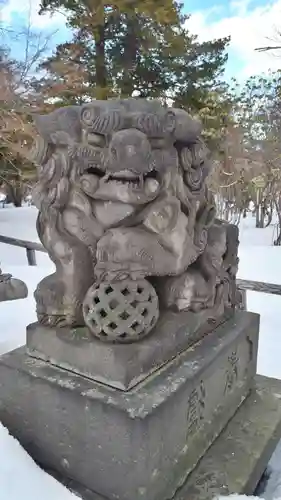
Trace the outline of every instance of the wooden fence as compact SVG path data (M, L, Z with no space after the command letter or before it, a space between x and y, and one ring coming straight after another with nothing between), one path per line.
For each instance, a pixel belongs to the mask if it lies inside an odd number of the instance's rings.
M14 246L25 248L27 257L28 265L32 266L36 266L37 265L36 260L36 256L35 252L37 251L47 253L46 249L39 243L23 240L11 237L4 236L0 235L0 243L8 244Z
M241 300L240 309L247 310L247 300L246 293L248 290L263 293L277 295L281 295L281 285L251 280L237 279L237 284L238 288L241 292Z
M243 291L245 291L249 290L264 293L276 295L281 295L281 285L273 284L264 282L247 280L239 279L237 279L238 288Z
M281 295L281 285L274 284L257 281L245 280L241 279L237 279L237 284L239 289L242 293L243 300L242 307L246 309L246 291L249 290L264 293L276 295ZM42 244L5 236L0 236L0 243L3 243L23 248L25 248L27 257L28 265L33 266L37 266L36 259L36 251L40 252L47 253L46 249L44 248Z

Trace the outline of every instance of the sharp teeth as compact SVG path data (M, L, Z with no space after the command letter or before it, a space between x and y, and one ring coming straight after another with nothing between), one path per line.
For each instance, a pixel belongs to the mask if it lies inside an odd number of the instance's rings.
M145 192L148 194L152 194L158 191L159 187L160 186L158 181L155 179L147 179L145 183Z

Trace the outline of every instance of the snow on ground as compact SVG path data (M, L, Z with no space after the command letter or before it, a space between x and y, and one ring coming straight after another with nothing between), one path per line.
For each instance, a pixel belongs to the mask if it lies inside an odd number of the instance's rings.
M256 500L257 498L257 497L241 495L230 495L228 496L222 496L214 500ZM275 500L281 500L281 499L275 498Z
M36 252L37 267L31 267L27 265L26 250L22 248L0 243L0 264L2 271L10 273L16 278L22 279L28 285L29 295L26 299L19 300L15 302L0 302L1 333L0 336L0 355L6 352L25 344L25 328L27 324L36 321L35 304L33 293L39 281L45 276L53 272L54 267L47 254ZM21 239L40 243L36 230L36 225L37 209L34 207L13 208L9 206L0 209L0 234ZM18 314L14 313L18 310Z
M26 325L36 320L33 292L38 282L45 276L53 272L54 267L47 255L37 252L37 267L28 267L24 249L0 243L0 261L3 272L9 272L15 277L24 280L30 289L28 298L14 302L0 303L0 316L1 320L0 339L0 354L7 352L25 343L25 331ZM36 500L39 496L44 500L72 500L76 497L38 468L27 454L0 424L0 496L0 500ZM241 221L240 232L240 258L239 277L242 278L281 284L281 248L272 246L273 240L276 236L276 228L274 224L265 229L255 229L255 218L250 216ZM281 308L281 297L253 292L247 292L247 310L260 313L261 317L260 340L258 362L258 373L281 379L281 365L280 361L281 345L281 319L278 312ZM0 210L0 234L32 241L39 241L35 226L37 211L35 207L27 207L17 208L6 207ZM281 444L270 462L273 472L264 496L268 500L273 498L281 500ZM233 500L250 500L251 497L237 496L227 497ZM2 455L6 460L1 460Z
M29 207L15 208L8 206L4 208L0 208L0 234L2 235L40 243L39 238L37 234L36 227L37 209L33 206ZM27 264L25 249L19 247L7 246L6 244L0 243L0 260L3 265L20 265L26 266ZM38 267L46 267L50 266L48 255L37 251L36 255Z
M13 277L23 280L28 285L29 293L28 298L9 302L0 302L0 355L21 346L25 344L25 326L36 321L35 304L33 293L39 281L52 271L52 265L44 268L23 266L7 265L3 257L1 263L3 272L7 272L13 275ZM4 256L2 250L0 247L0 258Z
M69 491L58 482L39 468L20 445L8 432L4 427L0 425L0 447L1 451L0 466L0 500L77 500L79 498Z
M276 237L276 226L275 221L268 228L260 229L255 229L255 218L250 215L246 219L242 219L239 228L239 236L240 240L239 255L240 261L239 266L238 277L244 279L260 281L277 284L281 284L281 248L272 245L273 241ZM258 370L259 374L281 379L281 366L279 358L279 351L281 354L281 336L279 333L281 329L281 319L277 313L281 306L281 296L277 296L249 291L247 294L247 310L259 313L261 317L258 364ZM276 352L277 354L275 360L272 354Z
M228 496L222 496L214 500L252 500L257 499L257 497L241 495L230 495ZM281 500L276 498L275 500Z

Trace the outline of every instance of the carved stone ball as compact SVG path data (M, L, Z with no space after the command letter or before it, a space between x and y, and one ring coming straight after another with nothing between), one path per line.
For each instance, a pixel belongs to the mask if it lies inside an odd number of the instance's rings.
M126 279L113 282L103 282L98 285L93 285L88 291L84 300L83 307L83 313L85 322L92 334L96 337L105 342L122 343L131 343L139 340L145 337L154 327L159 317L158 298L156 292L150 283L146 279L135 281Z

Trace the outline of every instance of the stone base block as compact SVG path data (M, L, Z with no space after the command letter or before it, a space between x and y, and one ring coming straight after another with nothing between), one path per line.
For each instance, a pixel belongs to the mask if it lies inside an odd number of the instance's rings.
M161 317L153 331L149 336L136 343L128 344L112 344L104 343L94 337L87 328L51 328L35 323L28 326L27 331L27 343L28 353L32 356L52 363L64 369L68 369L86 377L125 391L135 386L163 365L198 341L217 326L224 323L233 314L233 310L225 310L225 315L215 322L210 319L210 310L204 310L198 314L187 312L176 313L171 311L166 311Z
M211 446L194 470L188 477L184 484L176 493L172 500L213 500L219 496L227 496L233 494L252 495L256 492L257 486L281 437L281 381L257 375L255 385L250 394L232 418L220 435ZM49 473L84 500L105 500L101 496L83 487L75 481L69 479L49 469Z
M259 315L238 311L232 318L166 364L127 392L115 389L49 363L29 356L22 348L1 357L0 363L0 418L38 462L77 482L84 488L110 500L166 500L172 498L245 399L252 387L256 368L259 322Z

